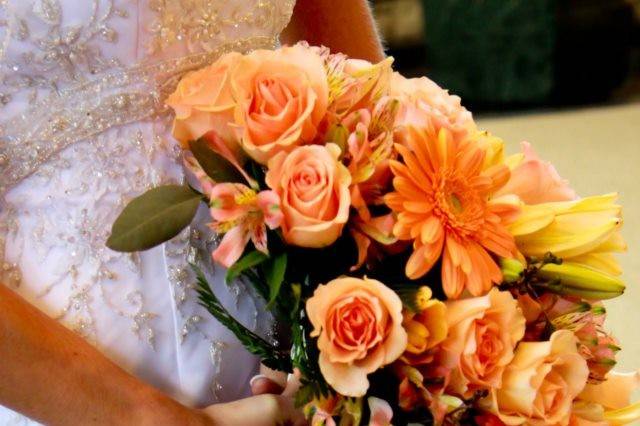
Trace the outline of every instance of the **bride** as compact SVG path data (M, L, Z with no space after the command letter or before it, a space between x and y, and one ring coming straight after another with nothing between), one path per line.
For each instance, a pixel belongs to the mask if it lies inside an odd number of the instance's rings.
M198 307L191 286L193 281L186 266L216 241L194 228L161 247L135 255L118 254L104 247L111 224L127 200L155 185L183 180L177 146L170 136L170 118L163 101L184 73L207 64L224 51L274 47L282 30L294 16L281 38L287 44L303 39L364 59L381 60L382 52L365 0L303 0L294 8L294 0L0 0L0 406L0 425L29 424L28 417L47 424L230 424L263 425L290 422L297 418L290 401L284 397L260 396L246 399L249 379L257 370L256 360L223 328ZM262 333L268 333L260 308L239 282L227 288L218 269L209 271L215 290L238 317Z

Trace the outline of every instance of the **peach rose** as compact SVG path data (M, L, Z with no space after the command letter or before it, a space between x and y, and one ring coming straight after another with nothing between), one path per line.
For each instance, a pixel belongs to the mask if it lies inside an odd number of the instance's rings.
M510 293L493 288L486 296L446 302L447 321L449 328L448 338L441 344L442 363L452 369L449 386L455 393L468 398L476 391L500 386L503 372L514 356L514 349L525 333L525 319L517 302Z
M611 426L611 423L603 420L599 421L593 421L586 419L572 413L572 415L569 422L569 426Z
M338 161L340 150L336 144L329 144L325 146L315 145L297 147L289 154L282 152L278 154L269 161L266 182L268 186L279 194L284 218L282 229L285 240L290 244L310 248L319 248L328 246L338 239L349 217L351 177L346 167Z
M313 328L311 336L318 337L319 359L320 370L327 381L337 392L345 396L360 397L365 395L369 386L367 375L396 360L405 350L407 343L407 335L402 326L402 303L397 294L377 280L342 277L334 280L325 285L320 285L306 304L306 310Z
M233 52L224 55L212 65L187 74L179 83L174 93L169 96L166 102L175 112L173 135L185 148L189 141L197 139L213 130L229 144L236 145L235 136L228 125L233 121L233 111L236 104L231 92L230 77L235 66L242 57L239 53Z
M393 416L393 412L391 407L389 403L382 399L375 397L369 397L368 402L370 414L370 419L369 426L390 426Z
M242 57L232 77L232 87L234 95L238 102L234 114L238 137L244 150L257 162L264 164L278 152L289 152L296 146L313 141L325 116L328 102L328 87L327 78L322 58L312 50L300 45L296 45L275 51L258 50Z
M562 178L552 164L541 160L527 141L521 143L522 153L511 156L506 160L512 170L508 183L499 190L495 196L515 194L526 204L537 204L550 202L576 200L577 196L575 192L569 185L568 181Z
M553 425L566 425L570 423L573 400L584 390L589 372L586 362L577 349L577 341L573 333L567 330L561 330L553 333L549 341L543 342L522 342L517 348L514 359L504 372L501 387L492 389L490 395L482 402L507 425L518 425L525 424L534 426Z
M471 113L461 105L461 98L451 94L426 77L408 79L396 72L392 74L390 89L390 96L395 97L403 101L399 117L398 124L422 126L426 125L429 119L435 120L441 126L445 126L453 130L468 131L475 131L476 127Z

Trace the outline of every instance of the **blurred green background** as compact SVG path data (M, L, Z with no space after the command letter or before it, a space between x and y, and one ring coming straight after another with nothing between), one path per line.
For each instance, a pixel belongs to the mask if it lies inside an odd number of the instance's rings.
M515 110L553 106L570 106L608 102L621 102L640 98L640 0L374 0L374 8L390 54L396 57L396 69L408 75L428 75L442 86L461 96L475 112Z

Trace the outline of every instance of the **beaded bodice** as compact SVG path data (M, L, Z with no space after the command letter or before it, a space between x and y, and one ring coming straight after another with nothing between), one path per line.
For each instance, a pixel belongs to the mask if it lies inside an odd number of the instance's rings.
M85 336L123 366L184 401L195 404L238 397L254 363L235 340L197 306L186 262L204 258L217 239L203 230L191 229L163 246L136 256L113 253L104 246L110 225L128 199L159 183L183 181L179 152L170 134L170 117L163 100L184 73L203 66L225 51L273 47L291 14L294 0L0 0L0 279L53 317ZM259 324L256 303L245 295L242 282L226 288L219 271L212 269L209 275L223 297L248 324Z
M0 0L0 113L3 118L15 117L14 121L2 120L0 154L0 194L32 171L30 156L39 164L60 147L59 139L81 139L91 132L125 120L134 121L163 109L162 99L172 88L179 76L212 60L223 50L243 50L272 45L280 31L288 21L294 0L136 0L38 0L20 1ZM42 142L35 151L25 140L37 142L37 138ZM60 110L58 114L51 114L53 105ZM84 116L95 117L94 121L86 120Z

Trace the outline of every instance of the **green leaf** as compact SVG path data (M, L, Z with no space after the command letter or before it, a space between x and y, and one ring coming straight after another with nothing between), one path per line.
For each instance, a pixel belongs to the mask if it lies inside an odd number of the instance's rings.
M301 296L302 291L301 284L297 283L291 285L292 294L293 300L293 306L291 310L291 314L294 319L297 318L299 312L298 312L300 308Z
M113 225L111 234L106 245L113 250L121 252L133 252L147 250L169 240L177 235L192 222L203 196L186 186L172 185L158 187L150 190L136 198L127 205Z
M293 368L298 369L301 374L301 386L294 398L296 407L300 407L314 399L324 397L328 397L333 394L333 391L324 378L320 371L318 362L319 354L316 341L310 337L307 328L299 320L307 322L302 316L300 319L292 318L292 326L291 333L292 345L290 353L290 357Z
M199 296L200 303L207 311L232 332L249 352L261 358L263 364L272 369L287 372L292 372L291 360L287 351L281 350L268 342L247 328L234 318L230 314L215 295L212 290L206 278L202 272L197 266L192 264L191 266L196 274L198 285L196 290Z
M316 339L311 338L310 333L311 326L304 312L298 312L297 318L291 318L291 340L292 344L290 352L290 357L293 367L299 370L303 378L303 385L306 383L312 383L319 393L325 396L331 394L331 388L326 382L319 368L319 352Z
M269 287L269 300L267 305L267 309L271 309L273 306L279 294L285 276L287 265L287 254L283 253L274 258L271 258L268 262L264 264L264 270L267 283Z
M314 400L317 396L317 390L311 382L307 384L303 385L302 384L294 396L294 406L297 408L301 408Z
M252 251L243 257L239 260L232 266L228 270L226 276L226 282L230 283L238 277L245 271L249 269L259 265L269 259L267 255L259 251Z
M190 150L204 171L211 178L216 182L221 183L225 182L234 183L247 183L246 180L238 170L226 159L212 150L205 139L202 138L189 143Z
M255 179L257 184L258 184L258 188L264 188L266 185L265 179L266 175L266 168L258 163L250 159L249 165L249 169L251 176Z

